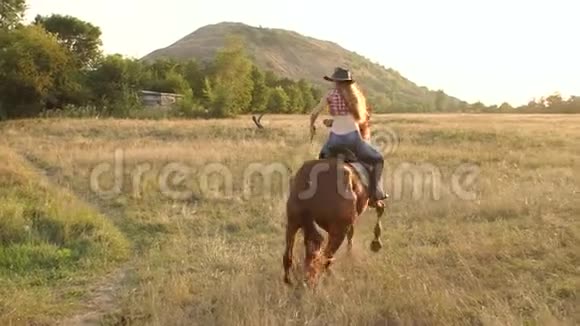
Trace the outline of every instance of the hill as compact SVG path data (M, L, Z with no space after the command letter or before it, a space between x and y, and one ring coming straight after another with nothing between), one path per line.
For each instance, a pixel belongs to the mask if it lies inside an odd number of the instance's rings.
M167 47L154 51L142 59L148 61L164 58L182 60L194 58L201 61L206 61L212 58L218 49L225 45L226 36L236 34L244 38L248 53L259 68L271 71L280 76L296 79L303 78L323 88L328 87L328 83L323 80L322 76L332 71L338 64L352 69L357 79L366 91L373 106L378 111L400 111L411 112L456 111L458 107L468 104L439 91L433 91L417 85L392 69L383 67L356 53L348 50L335 43L306 36L288 30L248 26L241 23L224 22L217 24L204 26Z

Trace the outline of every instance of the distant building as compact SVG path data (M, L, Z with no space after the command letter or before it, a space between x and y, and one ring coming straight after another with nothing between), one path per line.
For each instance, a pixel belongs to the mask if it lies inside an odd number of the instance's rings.
M141 90L139 93L140 99L144 106L151 107L165 107L170 106L175 103L181 99L183 99L183 95L179 94L158 92L145 90Z

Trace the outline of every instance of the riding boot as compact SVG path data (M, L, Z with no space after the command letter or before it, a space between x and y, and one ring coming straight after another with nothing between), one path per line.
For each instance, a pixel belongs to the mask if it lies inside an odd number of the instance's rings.
M371 197L371 201L374 202L382 200L388 198L383 189L380 181L383 170L384 163L382 162L377 163L373 166L371 178L372 179L371 184L371 189L373 190L370 195Z

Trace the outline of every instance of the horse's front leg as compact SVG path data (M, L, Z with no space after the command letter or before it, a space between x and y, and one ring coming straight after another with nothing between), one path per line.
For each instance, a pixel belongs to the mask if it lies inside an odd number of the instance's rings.
M385 210L384 204L383 202L379 202L379 204L376 208L377 214L377 219L376 224L374 230L374 236L375 236L372 242L371 243L371 250L374 252L378 252L382 247L383 246L381 241L380 238L382 231L381 218L384 213L384 208Z
M352 249L353 244L354 230L354 224L350 226L347 232L348 249L349 253Z

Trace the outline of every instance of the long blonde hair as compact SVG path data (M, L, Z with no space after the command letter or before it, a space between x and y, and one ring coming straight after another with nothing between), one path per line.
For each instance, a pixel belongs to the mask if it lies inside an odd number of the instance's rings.
M345 101L349 110L354 117L358 125L362 138L366 140L370 140L370 136L369 117L370 119L369 108L365 96L355 82L337 82L337 89Z
M359 123L364 123L368 118L368 110L365 96L355 82L336 82L337 89L345 101L349 110L355 119Z

